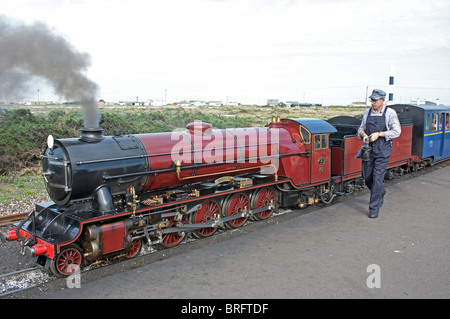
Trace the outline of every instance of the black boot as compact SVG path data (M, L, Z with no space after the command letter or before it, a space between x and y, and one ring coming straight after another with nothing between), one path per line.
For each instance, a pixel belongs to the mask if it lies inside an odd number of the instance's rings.
M370 212L369 214L369 218L377 218L378 216L378 212Z

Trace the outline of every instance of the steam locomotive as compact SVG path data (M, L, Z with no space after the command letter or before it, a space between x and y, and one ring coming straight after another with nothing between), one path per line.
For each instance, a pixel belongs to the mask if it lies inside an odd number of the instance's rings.
M124 135L118 130L111 136L102 136L102 128L82 128L80 138L53 139L50 135L42 158L43 176L47 191L52 201L38 204L24 219L13 226L13 230L0 234L2 242L19 240L27 256L33 257L36 263L58 277L68 276L80 267L111 257L134 258L144 245L171 247L179 245L190 232L197 238L212 236L219 228L239 228L249 219L260 220L268 219L277 209L285 207L304 207L320 202L329 203L337 196L348 194L366 186L361 177L361 160L355 157L363 143L356 135L360 122L357 118L342 116L325 121L320 119L281 119L275 116L266 127L216 130L210 124L199 121L188 124L185 130L163 133ZM390 179L449 157L450 136L448 126L449 106L436 109L407 105L394 105L402 126L402 135L393 141L392 153L386 178ZM438 124L434 132L427 120L436 118L428 114L437 114ZM431 149L440 152L433 155Z

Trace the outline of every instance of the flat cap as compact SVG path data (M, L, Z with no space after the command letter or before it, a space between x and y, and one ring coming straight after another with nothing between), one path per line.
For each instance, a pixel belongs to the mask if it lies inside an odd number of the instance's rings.
M386 94L383 90L375 89L374 89L369 97L369 99L374 100L378 100L383 98L384 99L386 95Z

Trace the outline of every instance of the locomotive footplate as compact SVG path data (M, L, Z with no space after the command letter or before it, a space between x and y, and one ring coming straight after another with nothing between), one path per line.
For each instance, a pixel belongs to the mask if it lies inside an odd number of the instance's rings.
M48 257L53 258L54 254L58 253L57 249L57 245L72 242L77 239L80 232L82 222L94 218L107 216L113 213L95 211L90 209L86 210L86 203L80 204L78 209L73 209L75 205L70 209L61 206L57 206L53 201L36 204L36 209L21 221L13 224L17 239L21 240L24 247L28 247L24 251L33 256L45 253Z
M20 222L13 225L19 228L23 231L30 234L35 238L39 238L51 244L55 244L63 242L69 242L76 238L80 228L80 221L69 216L58 210L56 205L52 202L47 202L36 205L36 210L30 213L29 217Z

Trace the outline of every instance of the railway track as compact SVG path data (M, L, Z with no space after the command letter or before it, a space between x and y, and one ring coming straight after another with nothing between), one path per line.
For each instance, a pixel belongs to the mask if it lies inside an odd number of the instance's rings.
M14 214L4 216L0 216L0 226L5 226L9 225L15 221L16 221L20 220L27 216L29 212L24 213Z
M0 297L2 297L16 293L25 290L33 288L38 286L49 279L49 276L43 272L37 267L32 267L30 268L23 269L0 275Z

